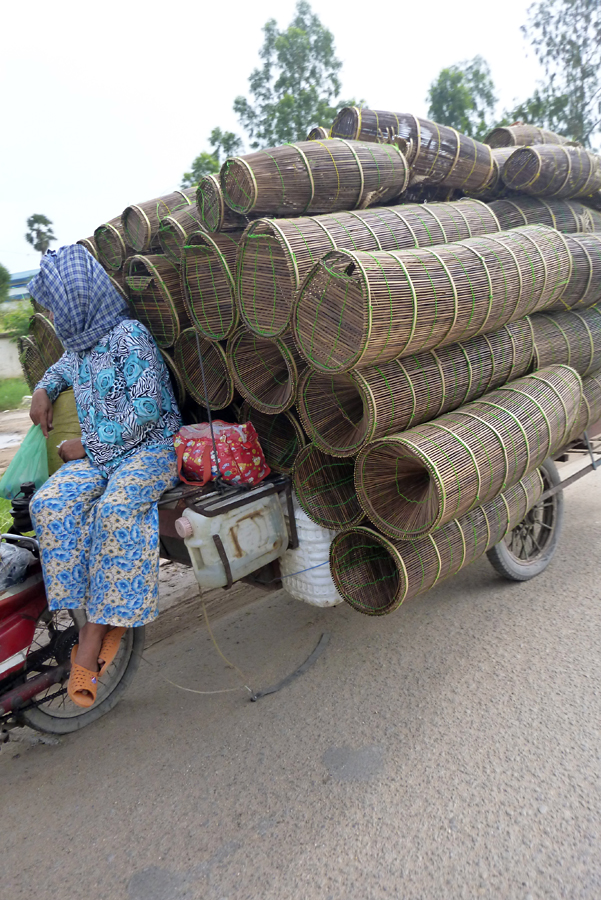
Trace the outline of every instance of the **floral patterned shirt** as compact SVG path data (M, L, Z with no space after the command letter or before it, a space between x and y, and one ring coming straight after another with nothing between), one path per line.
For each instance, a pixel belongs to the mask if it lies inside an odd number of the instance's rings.
M127 319L118 324L89 351L66 351L56 364L50 367L35 388L44 388L52 402L62 391L73 386L84 448L91 461L108 477L126 458L143 445L170 446L181 425L181 418L173 392L167 368L148 329L138 321Z

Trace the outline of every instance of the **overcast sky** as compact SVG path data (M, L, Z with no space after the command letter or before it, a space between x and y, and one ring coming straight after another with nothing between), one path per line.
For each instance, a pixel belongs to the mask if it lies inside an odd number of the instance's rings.
M174 189L195 156L208 147L207 136L215 125L242 133L231 107L236 95L247 92L249 74L258 63L264 23L272 17L284 28L293 16L295 0L216 1L104 0L100 3L36 0L5 3L1 12L0 104L3 138L0 153L0 260L12 273L36 267L40 258L25 241L26 218L33 213L46 214L53 222L58 246L89 236L100 223L120 213L126 205L155 197ZM528 96L542 73L520 32L530 0L508 0L493 9L476 0L436 1L426 4L379 0L360 4L346 0L313 0L312 7L333 34L338 57L342 60L342 96L364 98L371 107L427 115L427 87L443 67L480 54L490 63L501 109Z

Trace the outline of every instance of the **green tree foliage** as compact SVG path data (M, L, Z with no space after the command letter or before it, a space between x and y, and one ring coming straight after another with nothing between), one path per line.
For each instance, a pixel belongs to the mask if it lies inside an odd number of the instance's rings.
M215 154L204 151L199 154L194 160L189 172L184 173L180 187L186 188L193 187L198 184L201 179L207 175L217 172L220 167L219 162Z
M10 334L13 341L16 341L18 337L28 334L30 321L34 311L32 306L29 300L23 300L18 303L16 308L4 314L0 319L0 331Z
M539 114L535 124L542 124L588 146L601 125L601 0L542 0L529 8L529 21L522 31L531 42L547 76L533 97L516 109Z
M43 255L49 247L50 243L56 241L52 228L52 221L42 214L34 214L27 219L27 223L28 231L25 236L26 240L37 251Z
M8 299L9 294L10 280L10 274L8 270L0 263L0 303Z
M481 140L490 129L496 101L493 83L488 65L482 57L476 56L471 60L462 62L441 70L437 78L431 85L428 93L429 117L438 123L450 126L465 134Z
M240 153L243 147L242 141L234 132L223 131L218 127L213 129L209 138L209 144L214 148L212 153L204 151L199 154L192 163L191 171L184 173L181 185L183 187L192 187L198 184L201 179L207 175L217 172L225 158Z
M306 0L298 0L294 18L287 30L279 31L275 19L269 20L264 27L264 42L259 54L264 64L253 71L249 79L251 100L239 95L234 102L234 109L251 139L251 148L256 149L304 139L311 128L316 125L330 126L336 113L336 103L341 87L338 75L342 65L335 55L333 34L321 24ZM353 104L339 100L337 106Z

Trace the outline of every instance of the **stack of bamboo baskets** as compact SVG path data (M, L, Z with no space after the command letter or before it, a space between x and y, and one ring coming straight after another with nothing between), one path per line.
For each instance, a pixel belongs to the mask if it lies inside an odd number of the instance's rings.
M272 470L292 474L297 499L312 521L339 532L331 547L331 571L341 593L353 607L370 614L383 614L475 559L516 525L542 494L541 466L601 415L601 214L594 209L601 186L600 158L547 131L522 124L494 130L484 143L413 115L347 107L339 112L329 132L313 128L306 141L227 159L218 175L206 176L197 187L130 206L81 242L95 255L130 301L132 313L149 327L164 355L186 420L198 419L208 407L220 417L253 422ZM23 364L32 385L61 349L52 342L51 324L37 313L22 347Z

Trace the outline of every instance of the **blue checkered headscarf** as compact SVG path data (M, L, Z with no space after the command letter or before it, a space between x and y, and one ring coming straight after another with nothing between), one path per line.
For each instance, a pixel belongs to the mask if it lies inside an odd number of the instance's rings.
M40 273L28 285L29 293L39 304L53 313L55 330L66 350L79 351L90 349L120 322L130 317L127 301L121 296L111 282L106 272L82 244L63 246L57 251L49 251L42 257Z

